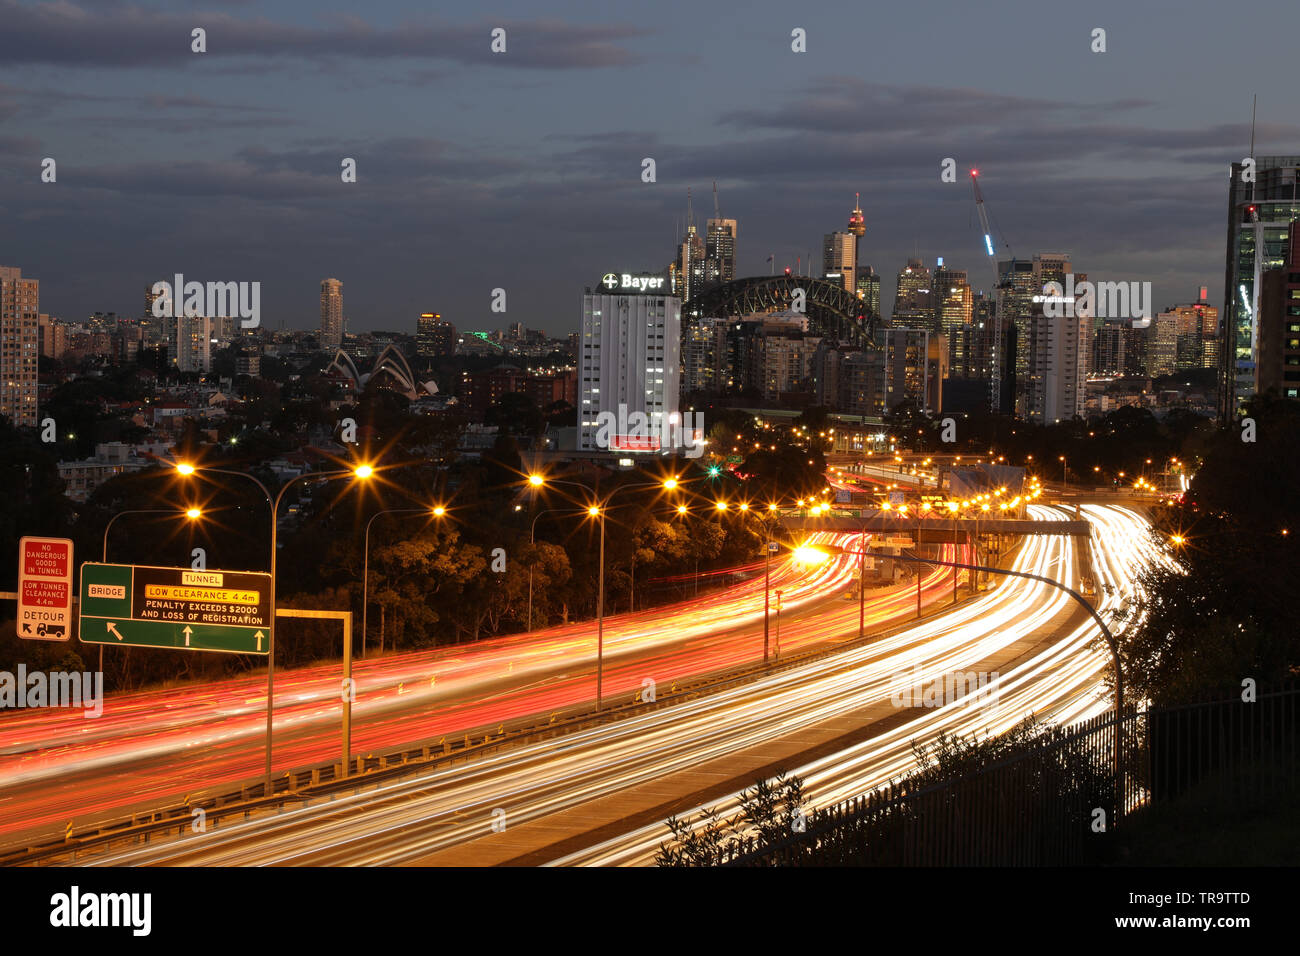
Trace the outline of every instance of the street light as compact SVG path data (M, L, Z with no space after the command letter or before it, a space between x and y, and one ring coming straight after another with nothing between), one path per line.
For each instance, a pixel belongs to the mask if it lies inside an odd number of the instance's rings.
M191 507L180 513L171 510L153 509L134 509L120 512L112 516L106 525L103 538L102 557L102 563L108 563L108 549L109 531L118 518L128 515L139 514L149 514L181 516L193 521L201 517L202 513L198 507ZM103 661L104 645L100 643L99 652L99 672L103 674Z
M532 633L533 627L532 609L533 605L533 573L535 561L530 561L529 572L529 589L527 622L528 620L528 632ZM541 517L547 514L559 513L559 509L545 509L537 514L532 521L530 531L530 545L535 545L535 530L537 522Z
M244 478L254 482L263 492L270 506L271 521L270 590L270 618L268 646L267 703L265 758L265 794L270 796L272 785L271 769L272 759L273 702L275 650L275 635L276 579L278 548L278 506L288 488L297 482L308 480L329 480L334 478L351 476L361 480L367 480L374 475L373 465L363 464L350 469L325 472L307 472L293 477L283 484L274 498L262 481L250 473L218 468L199 467L189 463L178 463L175 467L179 475L187 477L203 473L220 474Z
M361 658L365 657L368 630L367 626L368 618L368 542L371 527L376 519L384 515L397 514L405 514L428 513L436 517L441 517L446 514L446 509L440 505L430 508L385 510L376 513L369 519L366 525L363 542L363 614ZM381 631L383 630L381 620Z
M805 544L792 549L791 559L796 563L812 567L818 566L830 558L829 554L820 548ZM779 636L780 613L783 606L782 596L784 590L775 590L776 600L775 604L776 614L774 659L779 660L780 649Z
M619 492L636 489L657 488L670 491L679 488L678 478L671 477L659 482L646 484L626 485L616 489L601 502L591 504L586 508L588 516L598 519L600 527L597 616L597 711L603 706L603 629L605 562L604 558L605 518L610 502ZM550 484L561 484L574 486L589 494L592 490L577 482L549 478L539 473L529 474L527 481L534 489Z

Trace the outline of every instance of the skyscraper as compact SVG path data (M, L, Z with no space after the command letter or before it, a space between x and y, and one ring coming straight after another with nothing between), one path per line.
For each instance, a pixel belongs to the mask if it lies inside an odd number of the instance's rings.
M865 307L864 315L880 320L881 286L880 277L870 265L857 265L856 290Z
M453 324L442 319L440 313L422 313L417 320L416 345L417 354L422 357L446 356L454 354L457 341L457 330Z
M836 232L824 235L823 248L823 278L841 285L849 292L855 291L856 277L856 238L851 232Z
M1206 299L1208 290L1201 286L1199 299L1196 303L1174 306L1152 319L1152 326L1167 315L1172 323L1172 331L1163 331L1161 335L1172 336L1172 363L1166 362L1165 351L1171 348L1162 339L1158 346L1158 359L1162 364L1170 366L1167 371L1158 373L1152 370L1151 375L1203 368L1215 368L1217 357L1216 340L1219 310L1209 305Z
M1287 258L1281 267L1263 273L1260 282L1258 377L1259 393L1273 392L1284 399L1300 399L1300 221L1290 224Z
M1259 336L1259 285L1264 272L1282 267L1288 256L1288 235L1291 222L1300 217L1300 199L1296 193L1300 176L1300 156L1266 156L1253 158L1253 169L1242 163L1232 163L1229 193L1224 303L1219 334L1220 416L1225 421L1236 416L1246 401L1258 391Z
M645 414L650 435L660 436L678 413L680 381L681 300L674 296L605 292L593 293L589 289L583 297L582 342L579 369L579 449L597 450L600 412L612 413L623 423L632 412ZM611 433L609 451L661 451L657 440ZM619 415L621 405L626 413Z
M929 328L933 318L932 279L930 271L919 259L909 259L906 265L898 274L895 301L890 320L891 327Z
M21 268L0 266L0 416L5 416L17 427L37 427L39 323L39 280L21 277Z
M705 243L705 255L706 259L705 282L710 285L730 282L735 279L735 264L737 229L737 221L733 219L709 218L707 222L707 231Z
M344 334L344 322L342 298L342 281L331 278L321 281L320 312L320 343L322 348L332 350L341 347Z
M1031 261L1012 259L998 262L999 283L996 292L996 342L994 347L991 391L992 409L1008 415L1023 414L1023 385L1027 371L1029 348L1028 325L1035 295L1041 295L1041 287L1035 289L1034 265Z
M955 371L968 365L966 351L969 346L969 331L973 318L973 291L968 283L966 270L949 269L940 264L933 274L933 287L934 317L929 327L932 333L945 336L949 348L948 361L949 367Z

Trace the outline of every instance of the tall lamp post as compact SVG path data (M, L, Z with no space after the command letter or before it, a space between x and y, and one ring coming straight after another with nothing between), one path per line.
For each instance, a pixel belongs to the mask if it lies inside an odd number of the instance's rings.
M179 513L162 509L134 509L120 512L112 516L106 525L103 538L102 563L108 563L108 548L109 532L114 523L120 518L127 515L149 514L168 515L183 517L193 521L201 517L203 511L195 506ZM100 643L99 652L99 672L103 674L103 663L104 645Z
M368 603L368 543L371 526L376 519L384 515L425 513L440 518L445 515L446 509L440 505L431 508L411 509L396 509L380 511L371 517L367 523L365 530L363 546L363 613L361 658L365 657L368 632L367 625ZM381 633L383 629L381 620Z
M954 555L958 554L958 517L960 506L955 502L948 502L947 507L953 519L953 535ZM956 604L958 600L958 569L954 565L952 578L953 590L953 603Z
M221 474L245 478L254 482L262 490L270 505L271 518L270 599L270 620L268 646L267 705L265 756L265 794L270 795L272 786L271 766L272 762L273 699L276 625L275 624L277 555L278 551L278 507L286 491L297 482L312 480L329 480L335 478L351 476L361 480L369 479L374 473L374 467L368 464L362 464L353 469L324 472L310 472L295 476L281 486L276 496L272 496L266 485L252 474L224 469L200 467L187 463L178 463L175 470L182 476L191 476L197 473L210 474Z
M992 574L1031 580L1043 583L1062 591L1087 611L1101 631L1111 653L1116 692L1115 712L1116 716L1116 734L1114 750L1114 770L1121 813L1124 807L1122 780L1124 688L1122 664L1118 644L1115 637L1096 608L1085 598L1072 588L1051 578L1029 572L995 567L984 567L975 562L971 563L938 561L915 557L900 556L898 560L915 563L949 565ZM829 546L826 550L843 554L852 554L841 547ZM1174 539L1177 546L1181 546L1186 539L1177 534Z
M533 618L532 614L533 604L533 566L535 562L530 561L529 570L529 582L527 624L528 633L533 631ZM542 516L552 513L558 513L558 509L545 509L537 514L532 521L530 532L530 545L535 545L535 530L537 522Z
M653 488L672 491L680 487L677 478L669 478L661 482L621 486L601 501L587 505L587 514L599 521L600 535L598 566L597 637L597 711L603 708L603 629L605 562L604 558L605 520L610 501L622 491ZM540 488L548 484L573 486L589 494L593 494L592 489L578 482L550 478L539 473L532 473L527 480L532 488Z

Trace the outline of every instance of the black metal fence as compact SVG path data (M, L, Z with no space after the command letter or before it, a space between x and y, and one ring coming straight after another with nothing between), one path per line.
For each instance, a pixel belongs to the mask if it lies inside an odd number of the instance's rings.
M1297 732L1300 721L1300 687L1292 685L1248 701L1234 699L1126 712L1121 723L1110 713L1041 736L1011 755L975 772L934 783L899 782L806 816L801 830L778 844L762 845L753 839L736 842L722 850L717 863L730 866L941 865L1075 865L1093 861L1105 837L1135 808L1196 796L1240 805L1292 790L1300 781L1297 765Z

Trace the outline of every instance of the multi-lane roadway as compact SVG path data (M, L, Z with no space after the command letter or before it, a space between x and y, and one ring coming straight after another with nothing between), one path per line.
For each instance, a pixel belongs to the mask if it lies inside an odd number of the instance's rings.
M1038 582L1008 577L974 600L873 641L683 703L548 740L527 743L454 766L201 834L101 856L98 862L124 864L349 864L550 862L564 864L645 864L667 832L655 810L676 795L689 799L701 772L714 765L737 775L738 786L709 800L724 812L734 807L746 759L758 766L772 752L787 755L786 768L801 774L810 806L826 805L863 792L913 767L912 742L950 733L998 732L1033 714L1055 722L1071 722L1109 707L1103 685L1109 654L1096 644L1097 627L1063 592ZM1134 596L1139 567L1162 557L1150 543L1142 515L1120 506L1085 506L1094 528L1092 547L1102 588L1101 613ZM1014 567L1077 586L1081 574L1070 539L1038 536L1025 541ZM990 678L985 694L935 707L897 707L895 694L955 672L983 672ZM871 720L881 731L801 760L798 747L835 722ZM824 639L856 633L856 607L822 601L804 624ZM844 585L852 559L828 563L820 573L820 592ZM1033 506L1036 518L1060 517L1054 508ZM629 688L639 687L641 670L626 675ZM930 587L944 592L946 577L938 573Z

